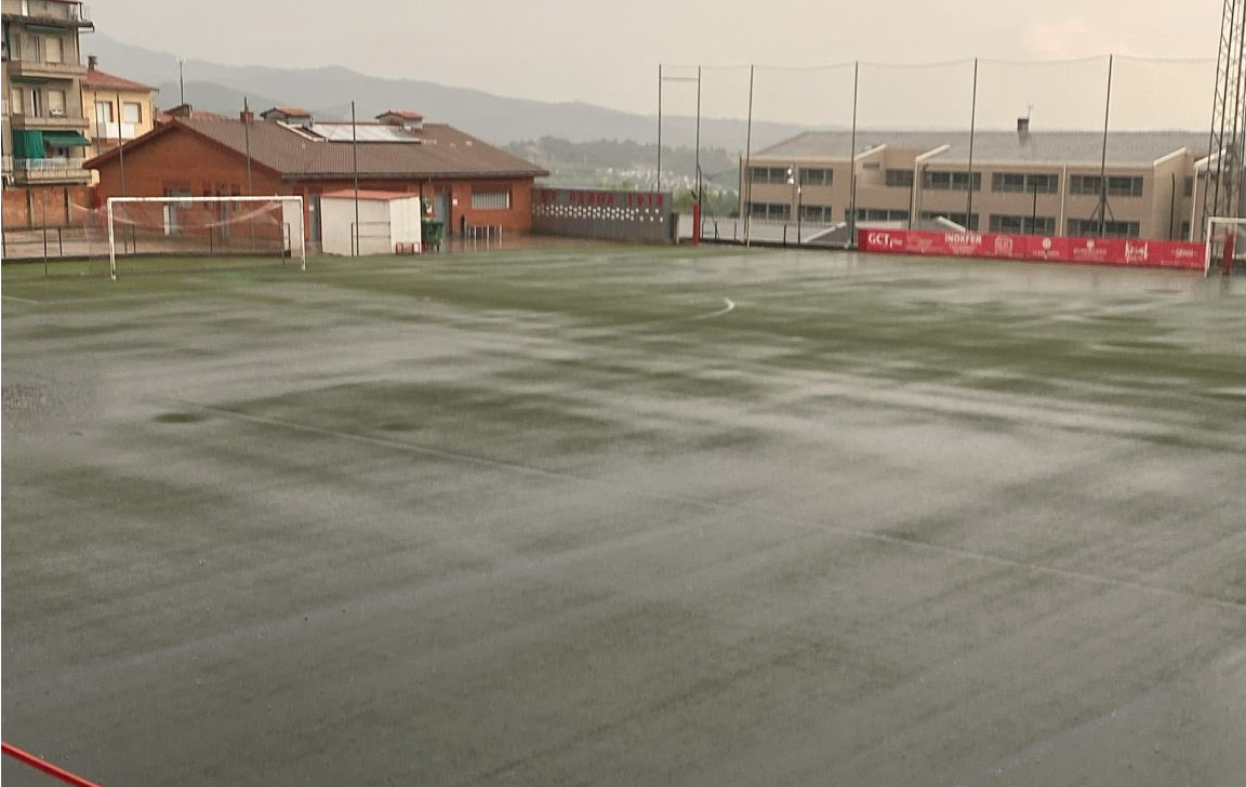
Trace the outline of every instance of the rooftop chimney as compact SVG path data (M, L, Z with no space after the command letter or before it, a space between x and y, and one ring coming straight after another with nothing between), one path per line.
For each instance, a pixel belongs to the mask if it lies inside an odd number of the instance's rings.
M248 109L243 109L245 110L240 111L239 116L240 121L244 123L252 123L254 120L254 113Z
M94 54L90 54L88 57L88 71L96 71L98 66L98 56Z
M1030 133L1030 117L1022 117L1017 119L1017 134L1023 139L1027 138Z

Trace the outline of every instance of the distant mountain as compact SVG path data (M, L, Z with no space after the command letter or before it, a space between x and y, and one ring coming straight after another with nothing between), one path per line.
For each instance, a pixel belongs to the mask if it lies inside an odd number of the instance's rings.
M650 189L657 185L657 145L615 140L600 140L589 142L574 142L560 138L545 136L538 139L510 143L504 146L507 151L550 170L548 181L551 185ZM702 173L702 184L708 192L734 192L738 186L738 158L722 148L702 148L699 160ZM697 158L693 149L685 147L663 148L661 188L671 191L696 185Z
M628 140L645 143L656 141L656 117L623 112L580 102L557 103L499 96L480 91L415 80L372 77L337 66L302 69L285 69L255 66L231 66L191 59L184 64L186 101L197 109L234 115L241 109L243 96L249 97L252 108L258 111L279 103L303 106L322 118L349 118L351 100L356 102L357 117L368 120L388 108L414 108L433 121L448 122L491 143L501 144L550 136L577 142L601 140ZM98 54L102 70L159 87L159 105L164 109L179 104L177 56L128 44L98 32L82 40L84 52ZM705 148L719 147L734 156L742 151L747 123L741 119L702 118L701 141ZM806 130L789 124L755 123L753 129L754 150ZM690 117L665 117L662 130L666 138L690 146L696 122Z

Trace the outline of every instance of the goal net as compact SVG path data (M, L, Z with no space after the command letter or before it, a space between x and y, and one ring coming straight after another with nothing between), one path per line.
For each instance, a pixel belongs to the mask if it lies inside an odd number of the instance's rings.
M214 197L174 196L164 197L109 197L101 218L102 241L106 242L109 275L112 279L131 273L273 264L297 265L301 271L306 269L306 252L303 224L303 198L298 196Z
M1205 269L1206 275L1237 273L1246 272L1246 218L1210 217L1208 221L1206 237L1207 241Z

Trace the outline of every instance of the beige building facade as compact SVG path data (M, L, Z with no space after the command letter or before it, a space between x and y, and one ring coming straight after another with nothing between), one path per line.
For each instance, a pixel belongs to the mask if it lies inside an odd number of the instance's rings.
M751 155L741 177L741 214L753 221L827 225L944 228L952 224L972 230L1028 234L1172 239L1200 239L1201 202L1207 186L1198 173L1205 168L1207 135L1175 132L1109 134L1105 167L1102 135L1089 132L1033 132L1021 121L1016 132L987 131L974 134L972 152L968 134L858 131L855 152L851 132L808 132Z
M81 65L79 33L93 28L80 3L69 0L0 0L3 24L3 169L5 186L73 185L90 183L90 173L81 168L91 141L85 136L89 123L82 103L82 82L88 69Z

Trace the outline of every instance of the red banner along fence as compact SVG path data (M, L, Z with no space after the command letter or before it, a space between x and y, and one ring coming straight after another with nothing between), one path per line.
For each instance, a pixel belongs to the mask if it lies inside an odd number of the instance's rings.
M972 232L919 231L884 229L861 229L858 233L858 247L863 252L919 255L1002 259L1026 261L1192 269L1203 270L1205 263L1206 247L1204 243L1134 239L1055 237Z

